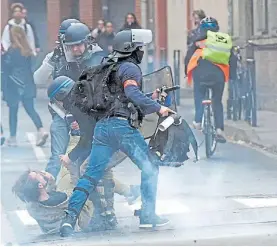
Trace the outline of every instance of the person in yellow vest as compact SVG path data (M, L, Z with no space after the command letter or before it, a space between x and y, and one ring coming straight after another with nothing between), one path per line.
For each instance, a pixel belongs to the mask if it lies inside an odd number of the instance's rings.
M200 21L200 33L194 40L187 52L185 59L185 72L188 78L188 82L191 86L193 80L194 88L195 118L193 122L194 128L201 130L201 125L203 113L203 109L202 100L204 99L206 90L207 84L211 85L213 93L213 109L215 116L215 124L217 135L217 141L220 143L225 143L226 139L224 133L224 119L222 99L225 83L229 81L229 79L235 79L236 75L236 58L233 54L232 49L232 39L228 34L219 32L219 26L217 20L212 17L206 17Z

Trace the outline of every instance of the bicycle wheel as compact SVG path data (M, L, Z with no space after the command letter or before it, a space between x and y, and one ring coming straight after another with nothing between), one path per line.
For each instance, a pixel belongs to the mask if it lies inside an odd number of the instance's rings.
M217 143L215 137L215 130L213 122L213 118L212 109L210 104L206 105L205 106L204 113L204 117L205 143L206 157L209 158L213 155L216 149L216 145Z

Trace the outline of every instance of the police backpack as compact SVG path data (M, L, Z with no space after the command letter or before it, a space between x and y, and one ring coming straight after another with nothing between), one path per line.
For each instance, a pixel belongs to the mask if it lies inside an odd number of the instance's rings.
M192 145L195 155L197 162L198 158L198 145L195 137L191 129L188 124L185 120L180 118L176 118L173 124L163 131L159 129L159 124L164 121L167 117L160 117L157 128L154 134L151 138L149 144L149 156L151 161L161 166L180 167L188 158L187 153L190 151L189 146Z
M117 63L104 63L84 71L81 75L78 82L74 85L71 96L71 103L88 115L100 113L105 113L110 110L115 98L114 99L115 92L113 89L117 88L115 86L110 84L114 82L110 79L110 75L116 71Z

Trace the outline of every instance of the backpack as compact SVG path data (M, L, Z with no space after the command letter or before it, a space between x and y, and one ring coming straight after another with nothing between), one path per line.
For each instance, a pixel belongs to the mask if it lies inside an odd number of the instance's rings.
M182 165L185 161L190 158L186 154L190 151L189 147L191 143L196 157L195 161L199 160L198 159L198 145L195 137L192 131L187 122L183 119L179 119L179 123L172 124L169 128L164 131L162 131L157 128L154 135L151 138L149 144L149 154L150 160L154 162L159 164L159 166L163 166L178 167ZM167 117L162 117L159 119L158 126L163 120Z
M114 82L110 78L111 73L116 71L117 63L105 63L88 69L83 72L80 77L78 82L73 86L71 97L71 104L76 106L81 111L89 115L98 113L103 114L112 109L112 104L115 100L115 91L113 85L110 85Z
M203 54L202 58L212 62L214 63L228 65L231 54L232 46L232 40L231 36L225 33L217 32L207 31L207 38L205 43L205 47L203 49Z

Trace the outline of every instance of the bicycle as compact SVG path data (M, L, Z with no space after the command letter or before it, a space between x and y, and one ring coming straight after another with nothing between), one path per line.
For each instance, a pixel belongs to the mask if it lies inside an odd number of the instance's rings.
M204 106L204 112L202 120L202 131L205 136L205 143L206 157L209 158L213 155L215 151L217 146L216 133L214 117L214 114L212 108L212 90L209 86L211 85L204 83L203 85L207 86L205 99L201 102Z
M253 59L247 59L247 64L246 73L245 78L246 76L246 83L245 88L246 86L246 92L244 96L244 102L243 106L244 120L250 124L251 126L256 127L257 125L257 112L256 93L255 72L255 60Z
M236 56L237 60L237 68L236 73L237 75L235 80L230 80L228 85L229 97L227 101L227 119L231 120L236 121L241 119L242 107L243 100L242 93L242 85L243 81L244 73L242 62L241 49L238 45L233 48L234 55Z

